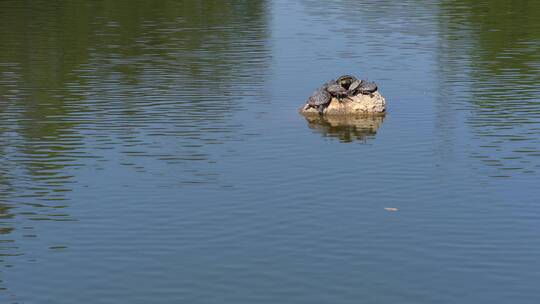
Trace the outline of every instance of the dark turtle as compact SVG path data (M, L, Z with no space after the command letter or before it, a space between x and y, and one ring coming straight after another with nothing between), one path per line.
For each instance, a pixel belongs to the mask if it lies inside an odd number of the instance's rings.
M347 77L351 77L355 79L354 76L348 76L347 75L340 77L337 81L333 80L330 81L325 84L326 89L330 94L331 96L337 98L341 103L343 98L346 98L350 96L350 95L347 89L341 85L340 85L338 81L340 81L341 83L345 83L349 80L344 80L346 76Z
M307 101L308 109L311 107L316 109L318 110L320 115L322 115L324 109L328 103L330 103L331 99L331 95L325 90L325 86L323 86L315 91L308 99Z
M329 81L322 85L319 89L321 89L326 90L329 86L337 84L336 80L333 79Z
M331 84L326 87L326 91L331 95L334 97L340 98L348 95L348 91L340 85L336 83L335 84Z
M357 90L363 83L363 81L357 79L351 83L347 91L349 96L353 96L356 95L357 91Z
M350 85L358 79L354 76L350 75L343 75L339 77L336 82L341 86L346 89L349 89Z
M369 95L375 92L378 88L376 83L372 82L368 82L364 81L357 89L357 93Z

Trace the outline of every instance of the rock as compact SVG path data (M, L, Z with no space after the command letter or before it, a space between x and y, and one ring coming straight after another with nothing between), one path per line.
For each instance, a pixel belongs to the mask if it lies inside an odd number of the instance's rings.
M324 110L323 114L331 116L332 115L383 115L386 111L386 102L384 97L377 91L369 95L358 94L358 95L350 97L350 100L346 98L342 99L342 103L337 98L332 98L330 103ZM318 110L305 105L300 109L300 113L307 116L310 115L319 115Z

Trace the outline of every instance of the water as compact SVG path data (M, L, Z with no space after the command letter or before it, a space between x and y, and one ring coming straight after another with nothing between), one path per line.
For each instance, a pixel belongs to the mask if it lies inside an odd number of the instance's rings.
M538 3L495 1L483 4L472 1L368 1L360 5L354 1L181 1L136 1L95 2L75 1L3 1L0 5L0 169L0 298L2 303L539 303L540 299L539 227L540 115L540 28ZM377 82L389 105L387 117L345 121L307 121L296 111L319 84L342 73L353 73Z

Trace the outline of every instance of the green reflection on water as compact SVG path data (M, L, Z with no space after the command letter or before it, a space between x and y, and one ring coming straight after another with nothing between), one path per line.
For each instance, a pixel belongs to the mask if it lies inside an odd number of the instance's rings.
M240 107L230 96L231 87L250 83L249 70L265 67L266 63L257 59L267 52L263 42L268 37L266 1L243 1L232 3L220 1L162 1L155 3L144 1L121 1L109 2L63 1L24 3L17 1L2 2L0 26L11 30L0 33L0 72L3 76L0 91L2 105L0 132L10 136L2 136L2 146L13 148L2 152L12 168L2 183L7 185L10 179L20 179L21 173L14 174L18 169L34 179L55 178L61 182L70 178L60 173L66 166L73 165L86 154L85 141L93 140L97 144L145 144L140 133L154 124L163 123L155 128L154 134L199 139L203 138L199 125L209 121L224 124L229 112ZM81 129L93 130L95 137L83 135ZM170 159L179 153L172 153L161 157ZM203 155L202 151L194 151L192 155ZM177 127L172 124L175 115ZM162 108L152 108L161 103ZM207 140L217 142L213 137Z
M175 160L197 158L207 160L199 141L217 142L216 137L207 136L205 126L210 122L228 132L227 120L231 112L240 107L236 99L230 99L232 88L246 92L240 87L249 84L255 90L260 82L253 83L249 76L263 73L267 65L268 14L266 1L185 1L35 1L31 2L3 1L0 5L0 67L0 199L9 203L0 207L1 256L20 254L11 245L3 247L4 242L11 243L20 237L12 234L22 224L33 227L32 221L70 221L72 217L58 211L70 204L66 196L78 186L72 174L72 168L88 164L87 159L98 157L97 148L142 147L138 155L158 155L159 159ZM180 146L164 152L164 147L156 146L150 137L171 136ZM137 166L137 160L124 161ZM208 83L215 83L210 91ZM129 156L130 149L122 152ZM11 220L20 217L19 223Z
M440 21L440 34L441 40L440 63L444 81L450 83L441 85L454 96L471 104L471 112L466 121L479 141L478 149L472 153L472 157L478 159L487 166L497 168L498 173L487 173L500 177L510 177L510 171L519 171L532 174L539 166L537 159L540 128L538 122L540 118L540 89L538 85L540 80L540 20L537 13L540 9L540 3L527 1L512 2L504 1L477 2L473 1L445 1L441 3ZM461 89L461 92L452 91L453 87ZM468 80L464 82L464 74Z

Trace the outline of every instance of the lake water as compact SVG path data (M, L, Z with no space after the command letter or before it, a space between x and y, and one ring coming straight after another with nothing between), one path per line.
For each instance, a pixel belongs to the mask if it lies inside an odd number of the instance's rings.
M217 1L22 1L0 2L0 274L0 303L505 303L540 303L540 2L528 1L363 1ZM338 121L309 122L296 112L318 85L347 72L377 82L389 105L385 119L365 118L348 125Z

